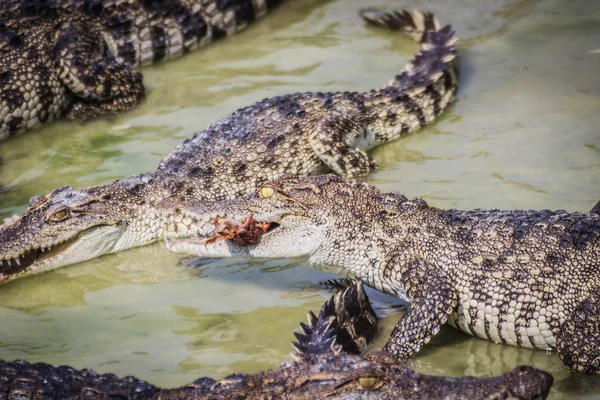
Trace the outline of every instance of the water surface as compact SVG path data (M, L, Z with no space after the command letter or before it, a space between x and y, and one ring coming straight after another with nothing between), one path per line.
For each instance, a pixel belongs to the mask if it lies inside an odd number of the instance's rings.
M420 1L377 1L369 4L434 10L443 22L452 23L460 36L461 86L456 101L435 125L372 152L380 168L366 180L384 189L424 198L438 207L533 208L589 210L600 197L600 78L600 3L596 0L533 0L481 2L476 0ZM180 256L168 253L160 243L13 282L0 287L0 357L92 368L121 375L132 374L159 385L170 386L185 384L202 375L221 377L234 371L251 372L274 367L290 353L291 334L308 309L317 309L329 294L314 284L335 275L314 271L299 260L199 260L179 262ZM64 185L85 187L155 169L160 160L187 137L238 108L267 97L298 91L365 90L381 86L400 70L417 48L408 38L364 25L355 13L365 2L357 0L327 1L305 0L289 2L245 32L175 61L142 70L149 93L143 106L110 121L99 121L82 126L63 121L0 144L0 180L9 190L0 195L0 216L22 212L31 197ZM524 363L551 371L556 378L553 399L600 398L600 378L570 374L554 354L492 344L448 328L410 362L419 371L436 374L489 376L502 373ZM373 294L378 312L385 317L375 348L382 346L399 316L395 299Z

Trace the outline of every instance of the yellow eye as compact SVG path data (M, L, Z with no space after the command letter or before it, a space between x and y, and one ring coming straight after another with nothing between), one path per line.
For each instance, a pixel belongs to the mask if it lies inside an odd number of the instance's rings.
M51 216L51 219L55 221L59 221L64 219L69 215L68 210L64 209L56 212Z
M264 186L259 189L259 193L262 198L270 198L274 193L274 189L270 187L266 186Z
M367 388L371 388L373 387L379 382L379 378L374 376L369 376L371 377L363 377L359 378L359 383L362 387Z

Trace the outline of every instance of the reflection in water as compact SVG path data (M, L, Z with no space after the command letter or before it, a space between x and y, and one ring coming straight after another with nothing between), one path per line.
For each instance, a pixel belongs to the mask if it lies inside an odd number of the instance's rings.
M367 180L383 188L426 198L431 204L442 207L537 208L588 210L598 201L600 165L600 82L597 78L600 56L594 52L600 42L600 10L597 0L501 0L487 3L477 0L411 0L401 6L430 9L444 22L452 22L460 38L461 84L456 102L438 122L422 131L375 150L372 154L381 168ZM202 375L220 377L235 371L252 372L277 365L290 351L291 332L303 318L307 308L318 309L327 294L315 284L336 276L310 269L299 260L179 260L179 256L167 253L160 243L8 283L0 287L0 358L50 362L137 376L165 386L182 385ZM299 91L364 90L381 86L400 70L417 47L408 39L363 25L355 13L365 2L357 0L335 1L299 0L286 2L273 14L237 36L170 63L143 70L149 91L145 103L126 115L81 126L64 121L1 143L0 181L9 191L0 193L0 212L4 217L23 210L31 197L64 185L85 187L155 169L159 161L184 139L235 109L266 97ZM570 374L554 354L493 344L447 328L410 363L419 371L436 374L494 376L522 363L549 370L556 378L553 399L581 397L600 399L600 378ZM379 314L386 315L375 349L382 346L398 318L397 300L371 295ZM368 4L398 7L396 0L373 0Z
M208 363L213 365L210 373L214 374L214 366L218 366L219 375L223 376L238 371L251 371L255 372L271 368L288 357L281 357L281 350L291 352L292 331L298 327L298 323L306 311L306 304L293 307L286 307L285 316L278 312L278 307L260 308L248 313L240 313L230 312L223 314L216 314L206 315L193 308L174 306L174 310L181 320L191 323L190 329L172 332L176 335L186 335L189 342L189 355L179 363L179 372L193 374L203 370ZM321 297L316 295L317 300L308 303L308 307L312 309L319 309ZM279 333L276 335L255 335L264 330Z
M85 294L91 292L107 289L117 285L146 284L164 282L175 282L192 278L200 278L201 274L177 266L178 256L164 250L164 246L157 244L142 247L118 253L77 265L70 266L33 276L29 279L19 279L5 284L0 291L0 303L4 307L20 309L26 312L31 312L48 307L70 307L85 304ZM31 290L31 281L35 281L35 290Z

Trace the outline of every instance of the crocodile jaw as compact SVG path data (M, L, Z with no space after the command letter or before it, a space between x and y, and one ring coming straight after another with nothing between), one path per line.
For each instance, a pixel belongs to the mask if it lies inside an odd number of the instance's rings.
M178 238L199 233L205 234L205 223L201 220L188 218L172 213L158 214L157 210L144 208L136 210L136 214L144 217L114 224L103 224L95 225L81 231L63 235L50 242L35 242L26 248L22 248L16 253L0 254L0 284L19 277L46 271L96 258L108 254L152 243L163 237L173 237Z
M61 238L54 243L45 244L41 247L35 247L8 259L0 259L0 283L26 275L33 274L84 261L112 252L112 250L125 230L124 225L98 225L79 232L72 237Z
M232 240L218 239L214 241L209 241L215 234L214 229L204 231L193 237L183 238L167 239L166 244L168 249L173 252L208 257L248 257L271 258L288 258L306 256L314 252L321 243L324 237L325 227L314 224L310 219L291 215L266 215L255 215L255 219L263 223L269 223L271 227L261 236L260 243L241 245ZM248 217L238 213L233 219L241 222ZM210 216L211 221L217 218L227 219L228 215Z

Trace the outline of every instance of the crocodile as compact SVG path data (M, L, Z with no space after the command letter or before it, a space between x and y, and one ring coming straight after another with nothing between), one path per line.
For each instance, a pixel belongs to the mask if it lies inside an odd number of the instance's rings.
M343 181L334 175L323 175L315 177L284 176L243 198L211 203L199 203L182 211L186 217L215 221L193 238L168 239L168 248L173 251L211 257L307 257L308 263L319 268L356 277L376 289L409 299L410 307L400 319L383 350L403 360L419 351L446 322L472 335L499 343L546 350L555 349L565 365L575 371L593 374L600 373L600 209L598 205L589 213L543 210L446 210L430 206L421 198L410 199L399 193L385 193L373 186L355 181ZM229 227L239 222L244 229L230 229L231 236L223 235L224 228L214 228L226 219ZM247 230L254 233L248 241L243 238Z
M136 71L136 67L178 57L196 48L240 30L273 7L278 0L7 0L0 1L0 139L4 138L51 121L65 114L68 118L84 122L104 114L113 114L132 108L140 102L145 92L141 74Z
M180 399L381 399L413 400L438 399L457 400L461 399L542 400L547 397L553 383L552 374L527 366L521 366L498 377L486 378L465 377L453 378L419 374L383 352L373 352L363 357L358 355L375 336L378 321L360 281L335 295L322 306L318 316L308 311L308 324L301 324L302 333L294 333L298 341L293 343L295 350L291 355L293 360L283 362L277 370L250 375L236 373L218 381L204 377L180 388L162 389L131 376L119 378L112 374L99 374L90 370L78 370L65 366L57 368L43 363L33 364L23 361L8 362L0 361L0 398L27 400L42 399L159 399L163 400Z
M57 189L47 195L33 197L23 215L8 219L0 228L0 282L29 274L91 259L102 255L152 243L166 237L191 236L203 228L207 221L185 218L178 210L189 202L199 200L208 202L235 198L255 191L257 187L286 173L309 175L328 169L347 179L365 175L375 168L375 163L365 152L376 146L409 133L433 121L449 104L458 86L458 67L454 33L449 25L442 28L431 13L366 9L361 12L362 17L371 23L407 33L421 43L420 51L386 87L366 92L296 93L263 100L235 112L186 140L162 161L156 171L86 189L75 189L68 186Z

